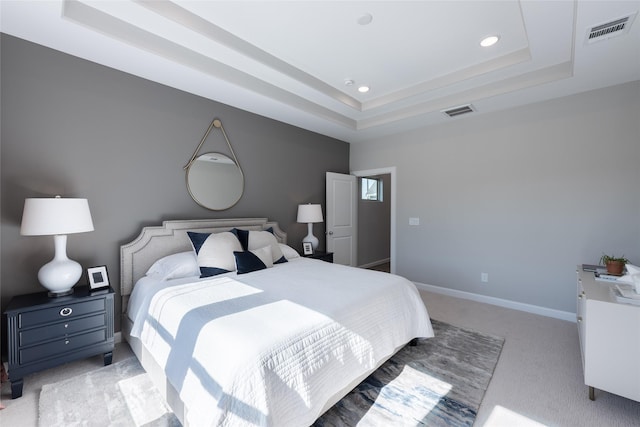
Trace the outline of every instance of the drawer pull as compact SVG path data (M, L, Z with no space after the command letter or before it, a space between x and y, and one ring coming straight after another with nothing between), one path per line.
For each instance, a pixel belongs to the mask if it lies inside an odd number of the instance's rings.
M578 299L582 299L583 298L583 294L579 294L578 297Z
M64 328L68 328L69 324L67 323L65 323L64 326Z
M582 322L583 320L582 316L578 316L577 318L577 322Z
M73 311L72 308L68 307L66 307L60 310L60 315L65 317L71 315Z
M69 340L65 340L65 346L67 343L68 345L70 341Z

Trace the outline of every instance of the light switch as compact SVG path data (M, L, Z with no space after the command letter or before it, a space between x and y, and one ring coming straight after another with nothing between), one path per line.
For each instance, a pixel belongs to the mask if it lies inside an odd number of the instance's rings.
M420 225L420 219L415 217L411 217L413 218L409 218L409 225L411 225L415 226Z

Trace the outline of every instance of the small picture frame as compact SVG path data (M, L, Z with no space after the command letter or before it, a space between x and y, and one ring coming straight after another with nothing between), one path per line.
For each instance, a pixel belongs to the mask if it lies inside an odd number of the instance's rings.
M304 242L302 243L303 247L303 255L312 255L313 253L313 248L311 243L309 242Z
M87 268L87 272L89 284L91 291L109 287L109 281L106 266L96 266L96 267Z

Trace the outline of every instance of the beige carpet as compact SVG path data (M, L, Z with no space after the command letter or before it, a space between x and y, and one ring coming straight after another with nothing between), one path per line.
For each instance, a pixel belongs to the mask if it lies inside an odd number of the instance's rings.
M485 304L426 292L421 292L428 308L433 317L451 324L476 330L505 338L505 344L490 384L485 394L476 419L476 426L511 426L608 427L640 426L640 403L601 391L596 391L596 401L590 401L583 380L576 324ZM84 372L102 367L101 358L91 358L25 377L23 398L11 400L9 383L2 383L2 402L7 408L0 411L0 426L37 427L38 401L41 387ZM127 344L117 344L113 361L121 360L132 353Z
M466 327L504 337L505 341L499 361L477 417L475 426L508 427L518 426L529 427L545 426L576 427L640 427L640 403L602 391L596 391L596 400L590 402L584 380L576 324L569 322L467 300L421 291L424 300L431 316L457 326ZM611 361L615 364L615 354Z

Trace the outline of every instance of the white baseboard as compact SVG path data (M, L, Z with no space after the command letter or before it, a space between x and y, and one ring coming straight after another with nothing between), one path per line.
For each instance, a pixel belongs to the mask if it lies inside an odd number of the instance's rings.
M120 332L115 332L114 335L114 343L117 344L122 342L122 333Z
M508 300L457 290L414 282L417 288L435 293L484 303L503 307L535 314L576 323L576 313L567 312Z

